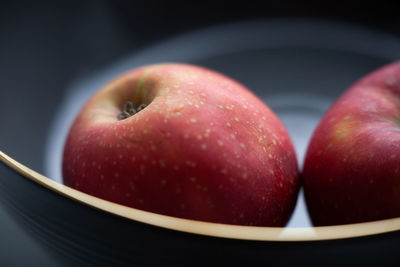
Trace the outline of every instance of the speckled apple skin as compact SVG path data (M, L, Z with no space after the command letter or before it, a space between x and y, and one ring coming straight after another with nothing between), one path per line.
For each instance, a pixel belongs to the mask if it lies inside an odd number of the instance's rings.
M81 111L71 129L65 145L63 161L63 178L65 184L92 195L128 206L157 213L191 219L231 224L277 226L286 225L295 205L300 184L295 152L287 132L277 117L261 100L239 83L221 74L196 66L181 64L157 64L143 67L126 73L112 81L94 95ZM117 119L123 105L128 99L136 104L147 103L147 107L138 113L124 120Z
M396 62L380 69L363 78L346 91L328 111L313 134L306 156L303 174L304 178L304 187L307 206L314 225L328 225L354 223L396 217L400 216L400 62Z

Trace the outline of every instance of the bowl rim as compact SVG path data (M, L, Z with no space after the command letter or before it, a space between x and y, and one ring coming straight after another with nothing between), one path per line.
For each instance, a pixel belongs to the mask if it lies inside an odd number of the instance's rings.
M141 210L121 205L89 195L57 182L29 168L6 154L0 150L0 162L2 162L26 178L52 191L70 199L79 202L92 208L130 220L167 229L198 235L223 238L253 241L302 242L319 241L362 237L392 232L400 230L400 217L396 218L376 221L352 224L329 226L307 227L272 227L232 225L199 221L174 217Z

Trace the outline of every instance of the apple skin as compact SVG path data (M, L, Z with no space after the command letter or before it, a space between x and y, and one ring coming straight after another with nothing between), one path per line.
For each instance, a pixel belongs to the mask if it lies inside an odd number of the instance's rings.
M345 92L327 112L317 127L310 142L307 152L303 171L304 189L307 207L314 225L328 225L356 223L391 218L400 216L400 62L396 62L375 71L361 79Z
M63 159L63 178L66 185L95 196L131 207L162 214L184 218L230 224L278 226L284 226L290 217L296 202L300 183L298 167L294 148L286 130L278 118L261 100L239 83L219 73L197 66L175 63L166 63L141 67L122 75L109 83L92 97L77 116L66 141ZM123 105L129 99L136 107L145 102L148 106L134 115L123 120L117 119Z

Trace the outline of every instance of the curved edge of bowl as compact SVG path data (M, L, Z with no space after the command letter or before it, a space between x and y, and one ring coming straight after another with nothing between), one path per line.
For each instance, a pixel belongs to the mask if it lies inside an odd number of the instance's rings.
M291 228L279 227L261 227L245 226L222 224L198 221L179 218L158 214L124 206L95 197L68 187L38 173L15 160L0 150L0 162L11 168L26 178L41 185L54 192L70 199L76 201L93 208L131 220L155 226L177 231L200 235L223 238L246 240L288 242L299 241L303 242L353 238L381 234L400 230L400 218L389 219L362 223L332 226Z

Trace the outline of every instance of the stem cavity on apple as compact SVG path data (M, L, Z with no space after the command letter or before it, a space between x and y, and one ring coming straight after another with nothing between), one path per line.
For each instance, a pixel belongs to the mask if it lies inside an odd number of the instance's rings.
M118 117L119 120L123 120L129 117L134 115L140 111L147 107L147 105L143 103L141 104L136 108L134 106L132 102L131 101L127 101L124 105L122 110Z

